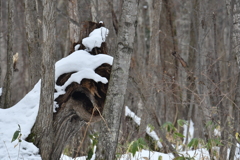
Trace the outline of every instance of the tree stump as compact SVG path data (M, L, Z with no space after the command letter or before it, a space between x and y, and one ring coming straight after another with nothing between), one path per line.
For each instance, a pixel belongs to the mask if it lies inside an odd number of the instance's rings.
M71 138L78 133L85 124L95 122L101 120L101 114L103 110L107 91L108 87L108 83L96 82L94 80L85 78L78 82L73 82L65 88L65 94L59 96L54 99L58 107L53 115L53 131L54 137L53 142L53 148L51 152L51 159L59 159L62 153L64 148ZM82 43L82 39L88 36L94 29L102 27L103 23L86 22L82 24L81 37L81 41L79 42L80 46L79 50L83 50L86 48ZM109 80L111 71L111 64L104 63L95 69L95 73ZM96 47L88 52L92 55L103 54L107 54L107 47L105 42L103 42L100 48ZM63 86L70 76L76 72L73 72L61 74L56 81L56 86ZM32 132L27 139L28 141L32 141L35 145L39 147L39 139L41 139L41 133L33 133L34 129L32 129ZM41 147L40 152L41 154Z

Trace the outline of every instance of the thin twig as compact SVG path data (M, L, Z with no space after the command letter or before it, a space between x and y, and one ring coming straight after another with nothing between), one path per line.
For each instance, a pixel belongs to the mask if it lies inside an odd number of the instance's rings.
M5 141L3 141L7 151L9 159L11 160L10 155L8 151L8 149L5 143Z
M19 159L20 150L21 142L19 144L18 155L17 160Z
M77 150L77 152L79 152L82 146L87 133L88 129L90 125L90 123L92 120L94 112L96 107L94 107L92 114L88 123L87 122L87 127L86 127L82 141L81 141L79 146Z

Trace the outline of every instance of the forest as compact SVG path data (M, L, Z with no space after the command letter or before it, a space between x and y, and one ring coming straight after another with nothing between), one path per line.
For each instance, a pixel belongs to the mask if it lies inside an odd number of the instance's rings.
M11 138L17 132L18 148L23 152L29 141L34 144L34 149L28 150L17 159L26 159L27 152L36 154L37 159L49 160L59 159L62 154L72 158L83 157L90 159L94 156L96 160L106 160L120 159L120 155L131 154L132 160L135 154L144 150L166 154L171 154L170 159L198 159L235 160L240 159L240 73L240 0L235 0L0 0L0 122L0 135L8 134ZM8 154L4 152L13 139L6 139L2 137L0 143L0 159L12 159L10 148ZM201 150L208 156L190 155L184 153ZM26 123L29 114L32 121L27 133L22 122ZM15 126L6 132L2 127L5 122ZM74 79L79 72L84 77ZM144 156L140 158L135 159L156 159ZM18 111L13 109L18 107L23 108ZM12 122L7 118L14 118ZM157 159L164 159L159 155ZM20 114L26 116L25 120ZM22 150L20 144L22 140Z

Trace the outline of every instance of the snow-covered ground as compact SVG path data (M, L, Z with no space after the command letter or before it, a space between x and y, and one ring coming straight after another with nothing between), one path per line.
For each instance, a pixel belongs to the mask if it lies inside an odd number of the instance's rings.
M157 160L160 158L162 158L162 160L173 160L173 158L174 158L172 154L167 154L156 152L145 150L141 150L141 151L136 153L134 157L129 153L128 155L127 153L122 155L118 160ZM209 154L207 150L205 149L199 149L197 150L185 152L180 152L180 154L186 157L191 157L195 159L196 160L210 160ZM62 155L61 160L86 160L86 157L79 157L75 159L72 158L65 155Z
M41 158L38 152L38 148L31 143L27 142L24 140L29 134L37 116L38 108L40 93L40 80L35 86L22 100L12 107L8 109L0 109L0 160L16 160L14 159L40 160ZM134 157L129 153L123 154L119 160L144 160L147 158L151 160L159 159L157 158L162 156L162 160L173 160L173 154L167 154L145 150L140 150L142 151L137 152ZM193 157L197 160L203 160L201 159L208 160L209 156L207 149L199 149L193 151L183 152L179 152L183 155L189 157ZM15 131L18 130L18 124L21 126L22 142L15 147L14 146L18 143L17 140L11 143L12 138ZM131 117L139 126L141 120L138 116L127 107L126 108L125 116ZM150 131L150 129L146 127L146 132L155 140L159 142L159 148L161 145L159 139L154 131ZM67 156L62 155L61 160L74 160ZM191 121L190 126L190 135L193 135L193 124ZM86 157L80 157L75 160L86 160Z
M19 102L15 105L8 109L0 109L0 160L12 160L19 159L40 160L41 158L39 154L38 155L39 150L36 146L31 143L27 142L24 140L30 133L32 127L37 117L40 95L40 80L31 91ZM21 132L22 136L21 135L22 142L20 143L15 147L14 147L18 142L17 140L11 143L12 138L15 131L19 129L18 124L19 124L21 128Z

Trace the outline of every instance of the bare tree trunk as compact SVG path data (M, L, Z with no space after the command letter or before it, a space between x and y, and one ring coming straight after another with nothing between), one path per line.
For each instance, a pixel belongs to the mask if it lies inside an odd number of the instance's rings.
M35 0L25 0L25 19L26 25L27 41L28 47L29 63L29 67L30 87L31 88L38 82L41 76L41 75L39 67L41 63L41 59L42 57L39 41L40 37L39 36L38 17L39 18L37 11L37 7L36 2Z
M232 37L233 53L236 54L239 68L240 68L240 41L239 42L240 34L240 26L239 28L240 22L240 2L236 0L232 0L233 6L232 10L233 14L232 17L233 15L233 30L232 34L233 33Z
M148 78L147 82L151 84L148 88L149 90L147 101L145 104L147 108L145 108L149 110L149 114L143 116L156 117L153 119L152 117L151 120L152 124L157 128L160 124L161 126L161 121L158 117L158 116L159 115L154 112L159 109L164 106L164 102L163 98L165 93L161 92L159 94L159 87L157 87L159 83L159 79L162 79L162 73L159 73L159 68L161 68L162 62L161 63L160 51L160 47L164 47L159 45L160 39L159 41L160 33L160 14L162 10L162 1L160 0L150 0L149 3L149 9L150 15L149 13L150 27L150 45L148 63ZM167 152L171 151L175 157L179 156L176 151L166 137L166 136L162 130L161 129L157 131L163 141L165 147ZM166 13L167 18L169 14L169 10L168 9ZM173 20L170 17L169 21ZM159 100L160 98L160 102L159 104ZM158 122L158 126L156 125Z
M79 11L78 16L79 14L78 18L80 23L81 23L88 20L89 21L91 21L92 16L91 13L91 0L90 1L86 1L78 0L78 9Z
M240 103L240 89L239 91L240 85L240 73L238 76L237 86L236 84L236 89L235 104L233 104L233 112L234 110L233 117L233 127L234 129L232 134L231 147L229 156L229 160L233 160L235 159L237 143L238 143L237 139L235 137L236 133L239 133L240 131L239 127L240 117L239 119L240 113L239 109ZM238 65L240 65L239 62Z
M114 56L115 49L117 36L118 30L118 20L115 14L115 12L113 6L114 1L104 0L97 0L97 4L96 2L93 7L95 8L97 15L96 20L99 21L103 21L105 26L109 29L109 34L107 39L106 42L108 45L108 53L113 56Z
M73 19L73 20L79 24L79 13L81 14L78 9L79 5L78 3L84 2L85 1L81 1L81 2L77 0L71 0L69 1L68 2L68 14L69 18ZM70 21L69 22L69 31L70 47L74 47L73 44L75 44L79 42L80 36L80 27ZM70 147L73 153L72 155L74 158L81 152L77 150L80 144L80 137L84 136L85 135L80 132L78 132L72 139L71 143L69 145L69 149Z
M160 52L158 55L160 59L159 66L160 68L161 66L161 72L157 74L159 75L158 80L158 92L160 93L157 93L161 99L158 105L158 107L163 107L160 109L158 108L159 112L161 109L162 113L161 120L165 121L169 121L175 124L180 110L178 109L179 105L176 103L179 98L178 96L177 98L177 87L176 83L178 78L178 74L177 61L172 55L172 53L176 51L175 28L174 24L175 18L175 16L173 10L173 1L171 0L163 0L162 2L162 6L160 26L161 30L160 29L158 33L154 33L153 37L155 34L159 34L160 44Z
M0 43L2 43L3 39L3 35L2 32L3 34L2 20L2 0L0 0ZM2 66L0 62L0 88L2 87ZM1 62L1 58L2 56L1 55L3 54L2 51L4 50L0 49L0 59ZM0 97L0 109L2 107L1 104L1 94ZM2 47L1 45L0 47Z
M232 32L230 36L230 54L232 54L237 57L237 60L238 66L240 69L240 40L239 42L240 34L240 26L239 28L240 22L240 2L236 0L226 0L226 3L228 7L228 12L230 16L232 28ZM239 91L240 83L240 75L238 72L238 79L236 89L235 103L233 107L233 111L234 113L233 117L234 117L233 123L234 127L232 143L233 143L230 151L229 160L234 160L236 149L237 140L235 138L235 134L236 132L239 133L239 124L240 118L239 120L240 108L239 110L240 103L240 99L239 95L240 95Z
M130 62L131 60L131 55L133 52L133 48L135 33L135 25L137 14L137 6L138 4L136 0L125 0L123 4L121 20L119 27L119 30L117 42L116 54L114 58L114 62L112 67L112 71L107 95L105 103L105 107L103 113L104 120L101 122L102 130L100 136L96 154L96 158L100 160L107 160L106 159L110 160L115 159L115 154L118 141L119 130L120 124L120 119L123 108L124 97L126 90L129 73Z
M189 59L190 50L189 49L190 45L191 31L191 16L193 3L192 1L184 0L180 0L182 1L177 1L178 7L178 14L176 14L176 23L178 27L176 27L178 43L178 54L180 55L183 60L188 61ZM187 66L183 66L180 61L180 63L178 63L178 71L179 69L178 76L178 84L180 91L179 95L181 98L180 100L182 105L180 106L182 110L188 111L184 113L181 114L179 118L181 118L185 119L187 114L188 125L186 138L186 142L185 143L187 147L188 141L188 133L190 125L189 126L191 119L192 115L193 105L190 101L194 99L194 96L191 92L189 95L188 86L188 82L187 78L188 74L188 70L185 70Z
M162 75L158 70L161 65L160 50L159 40L160 32L160 15L162 8L162 1L160 0L149 0L149 11L150 31L150 43L148 59L148 67L147 65L148 73L148 77L146 78L149 78L151 83L150 82L150 86L146 87L150 89L148 94L146 106L151 107L147 109L150 109L154 114L154 110L158 109L160 109L156 107L162 107L164 102L165 101L162 101L163 94L162 92L158 93L159 88L157 86L159 82L159 79L162 79ZM159 97L161 99L159 105L159 99L158 101ZM151 115L149 116L151 117L155 117L156 115L155 116Z
M214 106L218 106L220 112L220 116L221 134L221 139L223 146L220 147L220 153L223 155L222 158L225 159L227 158L227 152L228 130L228 118L229 108L228 106L224 106L222 102L222 96L220 84L220 73L217 49L218 48L217 43L217 36L216 21L216 17L214 12L213 15L213 29L214 46L213 57L215 61L213 66L213 63L212 66L212 79L214 87L216 99L217 100L214 105ZM213 120L215 121L214 117Z
M79 22L79 18L77 17L79 17L78 13L79 15L78 6L78 0L72 0L68 2L68 11L69 17L77 22ZM79 42L80 28L75 24L74 24L70 21L69 28L71 45L72 44Z
M72 23L73 23L70 19L69 15L68 14L68 8L70 1L60 0L58 1L57 2L57 8L56 29L57 38L56 51L56 55L55 59L56 61L62 58L67 56L72 51L73 47L70 41L69 42L70 37L69 32L70 34L69 24Z
M130 102L131 102L131 99L135 99L133 103L129 103L125 99L125 101L129 107L135 108L136 107L138 108L137 115L142 118L141 119L141 124L140 124L137 137L143 137L146 133L146 128L148 121L148 110L146 107L146 98L144 95L145 90L143 91L142 92L142 88L147 88L146 77L146 73L147 67L146 69L147 59L147 49L146 42L145 38L147 37L145 33L146 27L147 22L146 21L147 8L143 7L147 5L145 1L139 1L138 12L138 21L137 19L138 24L136 34L136 38L134 54L132 56L132 60L130 70L130 74L128 85L128 90L127 93L130 92L132 93L130 95L126 94L126 99L129 98ZM139 97L139 100L136 100L137 97ZM132 91L129 88L130 88L133 87ZM139 92L136 92L136 88L137 90ZM138 103L136 104L134 106L134 103Z
M6 75L4 81L2 94L1 101L1 106L0 108L7 108L11 107L11 85L13 74L13 16L14 8L13 10L14 5L13 4L13 0L8 0L8 27L7 44L7 70Z
M189 56L190 36L191 23L192 3L194 2L186 0L181 0L183 1L178 1L179 5L179 14L176 15L177 22L176 22L178 27L176 27L178 43L178 54L184 59L182 60L188 61ZM188 107L186 106L190 106L190 100L191 98L188 99L187 92L188 94L187 85L187 78L188 72L187 74L186 66L182 66L182 64L180 63L178 63L178 80L179 88L181 89L179 94L181 98L181 102L182 104L181 109L186 110L190 110L186 108ZM181 115L183 116L178 118L181 118L186 117L186 113L185 115Z
M55 70L54 63L55 65L54 57L55 51L56 33L55 35L56 29L56 1L48 0L43 0L43 21L42 23L43 31L42 62L41 67L42 70L40 103L38 114L34 129L40 136L35 140L35 144L37 144L40 149L42 160L50 160L52 155L51 155L53 148L53 137L54 139L53 130L53 107L54 97L53 97L55 85Z
M207 47L204 47L206 40L204 42L204 39L207 33L206 26L202 25L203 26L199 26L200 23L201 25L201 22L205 21L206 15L205 11L206 12L205 8L206 6L205 2L197 2L198 7L197 9L198 17L197 22L198 26L197 47L197 52L196 71L196 75L198 78L199 83L195 83L198 85L196 85L199 96L199 100L202 112L203 124L205 125L207 121L210 121L210 107L209 109L210 100L208 95L208 89L206 85L204 84L207 84L206 77L207 73L206 60L206 56L207 50L206 52ZM204 131L205 127L203 127L203 133L209 138L211 138L211 134L208 133L208 131Z

